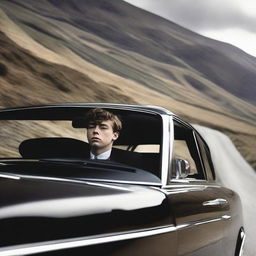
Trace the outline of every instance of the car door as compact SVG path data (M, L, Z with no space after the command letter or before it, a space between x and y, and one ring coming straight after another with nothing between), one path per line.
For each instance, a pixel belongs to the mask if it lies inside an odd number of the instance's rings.
M172 142L172 169L169 174L168 184L165 189L169 201L173 208L178 236L178 255L219 255L223 255L223 231L230 221L229 210L229 201L231 191L223 188L214 182L214 175L211 169L211 163L208 163L208 167L203 161L200 152L196 134L192 127L178 120L173 121L174 127L174 141ZM189 162L190 168L189 176L183 177L176 172L176 159L185 159Z

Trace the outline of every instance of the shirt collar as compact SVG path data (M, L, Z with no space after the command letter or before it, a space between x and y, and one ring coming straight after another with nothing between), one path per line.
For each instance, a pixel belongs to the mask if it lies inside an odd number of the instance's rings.
M110 158L111 152L112 149L109 150L98 155L97 154L97 159L102 160L108 160ZM91 151L90 154L90 159L96 159L96 157Z

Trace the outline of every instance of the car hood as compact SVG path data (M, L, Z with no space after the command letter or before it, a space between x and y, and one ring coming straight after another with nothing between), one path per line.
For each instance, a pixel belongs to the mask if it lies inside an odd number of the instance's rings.
M63 179L51 177L40 177L32 176L20 177L16 175L2 175L0 178L0 192L1 196L0 209L0 220L1 232L6 235L0 240L1 246L53 240L105 234L112 232L117 232L128 231L155 226L170 224L168 203L164 194L157 189L147 186L115 184L116 183L90 182L84 181Z

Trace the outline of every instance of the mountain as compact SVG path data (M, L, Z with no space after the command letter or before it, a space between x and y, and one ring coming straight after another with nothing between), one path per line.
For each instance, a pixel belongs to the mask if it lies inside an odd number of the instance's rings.
M1 106L25 105L61 101L105 101L161 105L191 121L219 129L229 135L248 161L256 168L256 163L253 154L256 141L256 59L233 46L203 37L160 17L130 5L120 0L42 0L38 1L28 0L0 0L0 52L1 56L0 63Z
M51 102L53 97L59 95L63 101L71 101L75 98L79 101L114 101L118 102L120 100L130 103L135 103L132 99L110 88L105 90L104 84L95 82L86 75L75 70L68 68L64 65L55 64L35 57L12 41L3 33L0 30L0 53L1 57L0 68L0 77L2 77L0 98L1 106L10 107L17 105L41 104ZM86 87L86 94L82 95L80 93L80 87ZM99 93L95 94L95 88L101 92Z

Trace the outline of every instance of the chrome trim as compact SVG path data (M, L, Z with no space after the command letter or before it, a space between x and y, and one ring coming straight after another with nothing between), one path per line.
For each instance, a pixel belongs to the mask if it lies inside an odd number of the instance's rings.
M232 217L228 215L224 215L218 218L212 219L205 219L198 222L194 222L182 224L176 227L179 227L176 229L181 230L187 228L189 228L201 225L217 222L222 221L231 220Z
M206 201L201 204L204 206L217 206L226 205L228 204L228 200L221 198L217 198L217 199Z
M172 113L172 117L174 121L178 122L184 126L185 126L190 129L195 130L195 128L189 123L183 120L178 116L176 114Z
M233 218L229 215L223 215L222 218L224 220L231 220Z
M175 183L177 184L170 184L164 187L162 187L162 189L167 190L171 190L179 188L185 188L183 189L190 188L194 188L200 190L204 190L208 188L221 188L221 185L215 184L206 184L208 183L202 184L193 184L189 183L188 185L188 183L184 184L179 184L179 182Z
M170 149L169 150L169 163L168 176L168 180L166 181L166 185L169 184L170 180L172 176L172 171L174 158L173 157L174 137L174 124L173 119L170 115L170 122L169 127L170 131L169 144Z
M245 241L246 235L243 229L242 229L240 233L242 243L241 241L241 244L239 254L239 256L242 256L243 254L243 250Z
M207 177L205 168L201 153L200 148L198 144L198 140L197 140L195 132L195 128L193 126L192 134L193 132L193 137L196 145L197 153L199 157L200 163L202 169L203 175L205 179L206 181L207 179Z
M111 233L104 236L99 236L81 237L69 239L53 240L54 241L41 242L26 244L4 247L0 248L0 256L7 256L28 255L32 254L48 252L58 250L62 250L80 247L93 245L114 242L133 239L142 238L150 236L179 231L184 229L215 222L219 221L223 221L231 219L231 216L225 215L218 218L212 219L203 219L199 221L195 222L191 222L182 224L175 227L174 225L161 226L154 228L147 229L137 230L131 232L123 233Z
M173 135L173 132L171 128L171 120L170 116L166 115L162 115L163 130L162 131L163 135L162 140L162 157L161 176L162 186L166 186L166 185L168 182L168 175L171 169L171 161L170 161L172 153L171 143Z
M118 186L119 185L112 185L95 182L87 182L88 185L96 186L101 187L107 188L116 189L124 191L131 192L131 189L126 188Z
M20 176L12 174L0 173L0 178L5 178L9 179L20 180Z
M4 247L0 248L0 256L9 256L24 255L28 255L38 253L48 252L56 250L60 250L80 247L93 245L113 242L133 239L146 237L176 231L175 226L171 225L170 226L166 226L158 228L154 228L146 230L140 230L123 234L124 233L112 233L102 237L96 236L88 237L84 237L69 239L56 240L54 241L41 242L30 244L26 244L15 246Z
M170 180L170 182L179 183L188 183L191 181L187 179L180 179L174 178Z
M210 185L186 184L173 184L161 188L160 190L167 195L180 193L184 193L194 191L203 191L207 189L208 188L219 188L222 186L216 185Z
M127 190L119 187L118 185L119 184L140 185L155 186L161 186L161 184L159 183L150 182L130 181L118 180L98 179L88 178L84 179L68 178L62 178L56 177L44 176L28 175L20 174L16 176L20 178L31 179L36 179L53 181L68 182L84 184L99 186L106 186L122 190ZM102 182L111 183L115 183L117 184L116 186L110 185L102 184Z
M132 181L117 180L99 179L86 178L87 181L100 182L112 183L123 184L134 185L138 185L155 186L159 186L157 187L161 186L161 183L148 182Z

